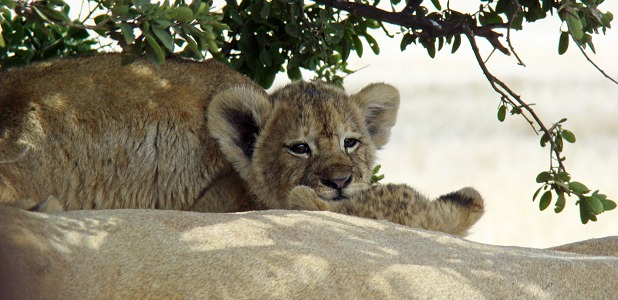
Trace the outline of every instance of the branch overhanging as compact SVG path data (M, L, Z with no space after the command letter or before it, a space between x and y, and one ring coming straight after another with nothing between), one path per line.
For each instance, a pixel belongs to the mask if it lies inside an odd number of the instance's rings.
M481 26L473 26L467 27L459 23L433 20L432 18L411 15L405 8L402 12L391 12L384 10L365 4L340 0L315 0L313 2L348 12L352 14L404 27L414 30L420 30L419 36L422 38L434 38L448 36L465 34L466 27L476 36L482 37L488 40L492 46L506 55L510 55L509 49L503 45L499 39L504 35L493 30L497 28L509 28L509 23L503 23Z
M534 122L527 117L523 112L521 114L532 127L532 128L538 135L538 131L534 126L535 122L542 133L548 137L553 135L550 129L545 125L532 108L503 82L489 72L480 54L480 51L476 43L475 37L469 29L465 34L469 41L476 59L485 76L494 90L499 94L500 94L503 100L508 102L514 107L524 108L532 118ZM564 159L553 139L549 138L548 142L555 157L558 164L558 169L562 171L566 171L563 161Z

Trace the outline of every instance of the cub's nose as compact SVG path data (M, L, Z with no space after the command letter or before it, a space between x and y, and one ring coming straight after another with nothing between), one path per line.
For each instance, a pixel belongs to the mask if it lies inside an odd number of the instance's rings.
M346 187L351 183L352 179L352 175L349 175L349 176L341 178L321 179L320 180L321 183L326 186L340 191Z

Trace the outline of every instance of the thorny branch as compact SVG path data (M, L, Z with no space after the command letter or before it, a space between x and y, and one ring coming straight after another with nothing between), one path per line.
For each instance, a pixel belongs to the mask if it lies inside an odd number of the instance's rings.
M509 22L508 24L506 40L509 48L514 55L520 65L524 67L526 66L525 64L518 55L514 48L514 47L511 42L511 23ZM519 13L521 9L521 5L519 4L518 0L514 0L515 6L518 8L514 10L509 19L513 20L518 13Z

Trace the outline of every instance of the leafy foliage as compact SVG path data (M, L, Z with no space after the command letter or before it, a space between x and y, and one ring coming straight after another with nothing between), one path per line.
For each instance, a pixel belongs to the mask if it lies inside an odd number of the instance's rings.
M551 204L552 196L552 191L557 197L554 210L558 214L565 208L565 195L575 195L579 200L575 203L579 205L581 222L585 224L589 221L596 221L598 215L605 211L611 210L616 208L616 203L597 191L592 192L586 185L580 182L571 180L570 174L560 167L553 167L554 156L550 157L550 170L539 173L536 178L536 182L543 184L534 194L533 199L534 201L543 190L544 192L539 201L539 206L540 210L544 210ZM540 143L543 148L549 145L556 148L552 150L561 153L563 149L564 142L573 143L576 141L576 137L571 131L561 128L566 119L562 119L550 129L554 138L553 143L550 143L550 138L546 133L541 138Z
M316 78L342 85L345 76L353 71L348 68L347 61L352 52L361 57L368 49L378 55L380 47L372 35L374 30L384 30L391 38L400 37L399 45L402 51L412 44L423 46L431 58L450 44L450 52L454 53L461 47L462 37L468 39L479 63L489 82L500 96L497 117L502 123L509 114L522 116L541 136L541 145L550 147L550 169L539 174L536 181L542 184L534 198L543 192L539 202L541 210L547 209L556 194L555 212L563 211L566 196L577 196L583 222L595 221L598 214L615 208L616 204L598 191L592 192L584 185L572 180L563 163L563 142L575 143L575 134L563 128L563 120L548 129L528 104L488 71L476 45L476 38L486 39L497 50L507 55L515 53L509 39L510 30L523 30L524 22L534 22L555 15L563 22L558 40L558 54L568 51L570 39L581 50L588 48L594 53L593 35L610 29L613 15L598 8L605 0L478 0L478 9L467 11L451 9L449 0L389 0L390 10L381 9L380 0L316 0L307 2L300 0L226 0L222 8L217 9L212 1L196 0L153 1L147 0L82 0L82 5L88 8L85 17L71 19L69 12L72 8L64 0L0 0L0 68L4 69L43 59L102 51L111 46L120 47L125 55L124 63L129 63L138 55L145 53L153 63L162 64L169 55L178 55L199 59L214 57L246 75L264 87L269 87L279 72L286 72L290 80L302 79L302 69L314 73ZM387 31L385 24L396 25L399 29L393 33ZM374 181L381 179L375 172ZM503 32L507 31L506 46Z
M378 183L380 181L386 177L382 174L379 174L380 168L381 170L381 165L377 164L372 171L371 183L374 184Z

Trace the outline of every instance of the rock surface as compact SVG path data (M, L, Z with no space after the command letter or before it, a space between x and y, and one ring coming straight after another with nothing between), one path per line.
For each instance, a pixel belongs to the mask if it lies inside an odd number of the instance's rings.
M175 211L135 210L75 211L52 214L38 214L0 206L0 299L223 299L414 299L441 298L474 299L487 298L616 299L618 283L618 259L616 253L618 238L613 237L556 248L561 250L595 254L586 255L548 250L495 246L476 243L444 234L409 228L390 223L325 212L269 211L230 214L205 214Z

